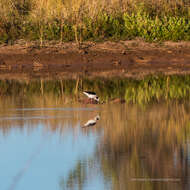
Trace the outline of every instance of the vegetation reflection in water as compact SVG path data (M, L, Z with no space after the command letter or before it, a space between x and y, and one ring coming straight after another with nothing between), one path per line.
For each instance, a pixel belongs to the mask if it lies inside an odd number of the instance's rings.
M158 102L164 100L168 101L170 100L174 100L189 99L190 95L190 75L182 76L175 75L171 76L148 76L142 79L127 79L115 78L109 79L99 78L91 80L83 78L79 78L75 80L41 80L21 81L23 82L13 80L9 81L8 80L0 81L0 95L23 96L23 98L31 98L32 95L40 95L44 96L48 94L52 94L53 96L62 97L64 102L67 103L76 102L81 98L83 90L91 90L96 92L100 98L102 102L107 102L112 100L118 98L124 99L127 103L137 103L142 104L152 102Z
M187 189L190 187L188 182L189 176L189 155L190 121L190 102L181 103L177 102L163 103L159 102L144 107L134 104L116 104L112 105L108 104L99 106L99 110L91 110L89 113L72 111L72 121L68 119L65 114L64 119L56 118L60 114L57 109L48 111L50 116L55 116L50 120L46 119L42 120L37 119L31 120L4 120L1 118L0 123L1 129L8 134L12 127L17 127L22 128L26 122L34 128L40 122L44 123L44 126L53 133L58 130L61 135L65 133L64 129L70 121L75 132L77 124L80 119L81 123L86 122L87 118L93 117L99 112L101 119L96 127L83 130L82 133L98 133L103 130L104 132L97 146L94 154L86 160L79 160L76 165L75 169L71 170L67 177L60 179L60 189L85 189L85 184L88 183L89 173L92 177L97 175L97 171L103 173L103 181L112 183L110 189ZM30 106L35 107L43 107L48 108L51 104L58 108L61 108L63 104L59 98L52 98L47 96L46 100L41 101L36 97ZM0 102L1 109L7 105L13 108L17 107L12 99L8 98ZM2 115L17 115L19 109L4 109ZM149 181L148 179L179 179L178 183L174 181L166 182L162 181L156 182ZM137 182L131 180L134 178L145 178L148 180ZM45 110L37 109L36 113L45 115ZM31 114L23 110L23 118ZM26 101L22 99L23 108L28 106ZM73 105L75 108L79 105ZM88 104L87 108L91 109Z
M95 162L99 162L103 173L105 181L111 181L112 189L116 190L121 189L188 189L189 187L187 181L189 178L189 160L188 155L189 153L188 146L190 134L190 116L189 112L190 108L190 104L179 104L174 103L169 105L159 104L149 106L145 109L139 106L117 105L108 106L105 110L102 111L102 117L101 124L104 128L104 134L101 140L101 146L97 148L96 154L91 163ZM75 169L71 171L67 181L62 180L63 189L74 189L75 185L79 185L78 189L83 189L81 185L88 177L85 166L79 161ZM146 179L143 181L136 181L132 179ZM92 167L90 168L93 170L96 168Z

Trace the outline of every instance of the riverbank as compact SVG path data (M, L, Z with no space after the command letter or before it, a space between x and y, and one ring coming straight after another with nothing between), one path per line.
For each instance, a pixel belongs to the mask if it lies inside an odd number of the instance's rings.
M38 43L34 42L26 42L21 40L12 45L0 45L0 79L30 79L34 78L53 79L75 79L79 77L93 78L98 77L106 77L104 78L119 77L141 78L144 76L152 74L163 74L167 75L178 74L182 75L185 74L190 74L190 42L164 42L159 44L157 43L146 43L141 40L137 40L113 42L101 42L103 43L87 42L83 43L80 49L79 49L77 44L72 42L61 44L53 41L45 43L43 47L40 47Z

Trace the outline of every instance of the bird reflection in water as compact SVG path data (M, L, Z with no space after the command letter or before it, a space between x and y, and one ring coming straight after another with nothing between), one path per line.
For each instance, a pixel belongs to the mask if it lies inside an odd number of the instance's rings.
M93 118L95 119L91 119L86 122L82 127L85 128L83 127L88 127L95 126L98 120L100 120L100 116L98 114L96 117Z

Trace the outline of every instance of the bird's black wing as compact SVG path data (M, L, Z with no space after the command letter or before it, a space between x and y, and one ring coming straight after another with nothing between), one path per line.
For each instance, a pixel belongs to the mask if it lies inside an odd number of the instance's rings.
M84 91L84 92L92 95L96 95L96 93L91 91Z

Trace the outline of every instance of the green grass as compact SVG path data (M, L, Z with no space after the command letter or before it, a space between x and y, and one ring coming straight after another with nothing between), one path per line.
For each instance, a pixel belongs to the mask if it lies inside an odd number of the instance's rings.
M127 103L132 103L145 104L153 102L165 101L178 100L190 99L190 75L182 76L175 75L173 76L149 76L144 78L140 80L134 79L119 79L121 78L106 79L98 78L93 80L85 79L81 78L78 82L74 80L51 81L53 80L45 81L35 80L28 83L23 81L24 82L13 81L15 80L9 81L0 81L0 89L1 95L12 96L17 97L37 95L41 95L52 94L58 97L64 96L65 97L69 97L72 101L81 96L83 90L91 90L96 92L102 101L107 102L117 98L125 99Z
M0 0L0 42L5 43L13 42L18 39L33 40L39 40L42 46L44 40L75 41L79 43L86 40L118 40L122 39L129 40L139 37L147 41L153 42L169 40L173 41L186 40L190 40L190 2L183 0L172 0L168 2L164 0L151 2L152 4L147 0L140 1L136 0L132 2L129 0L121 4L117 1L110 0L110 7L106 6L106 2L102 1L94 0L91 2L81 0L77 1L73 0L67 1L56 0L54 3L52 0L47 0L46 3L42 1L30 0L23 1L19 0L14 1L12 0ZM92 7L92 2L95 7Z

